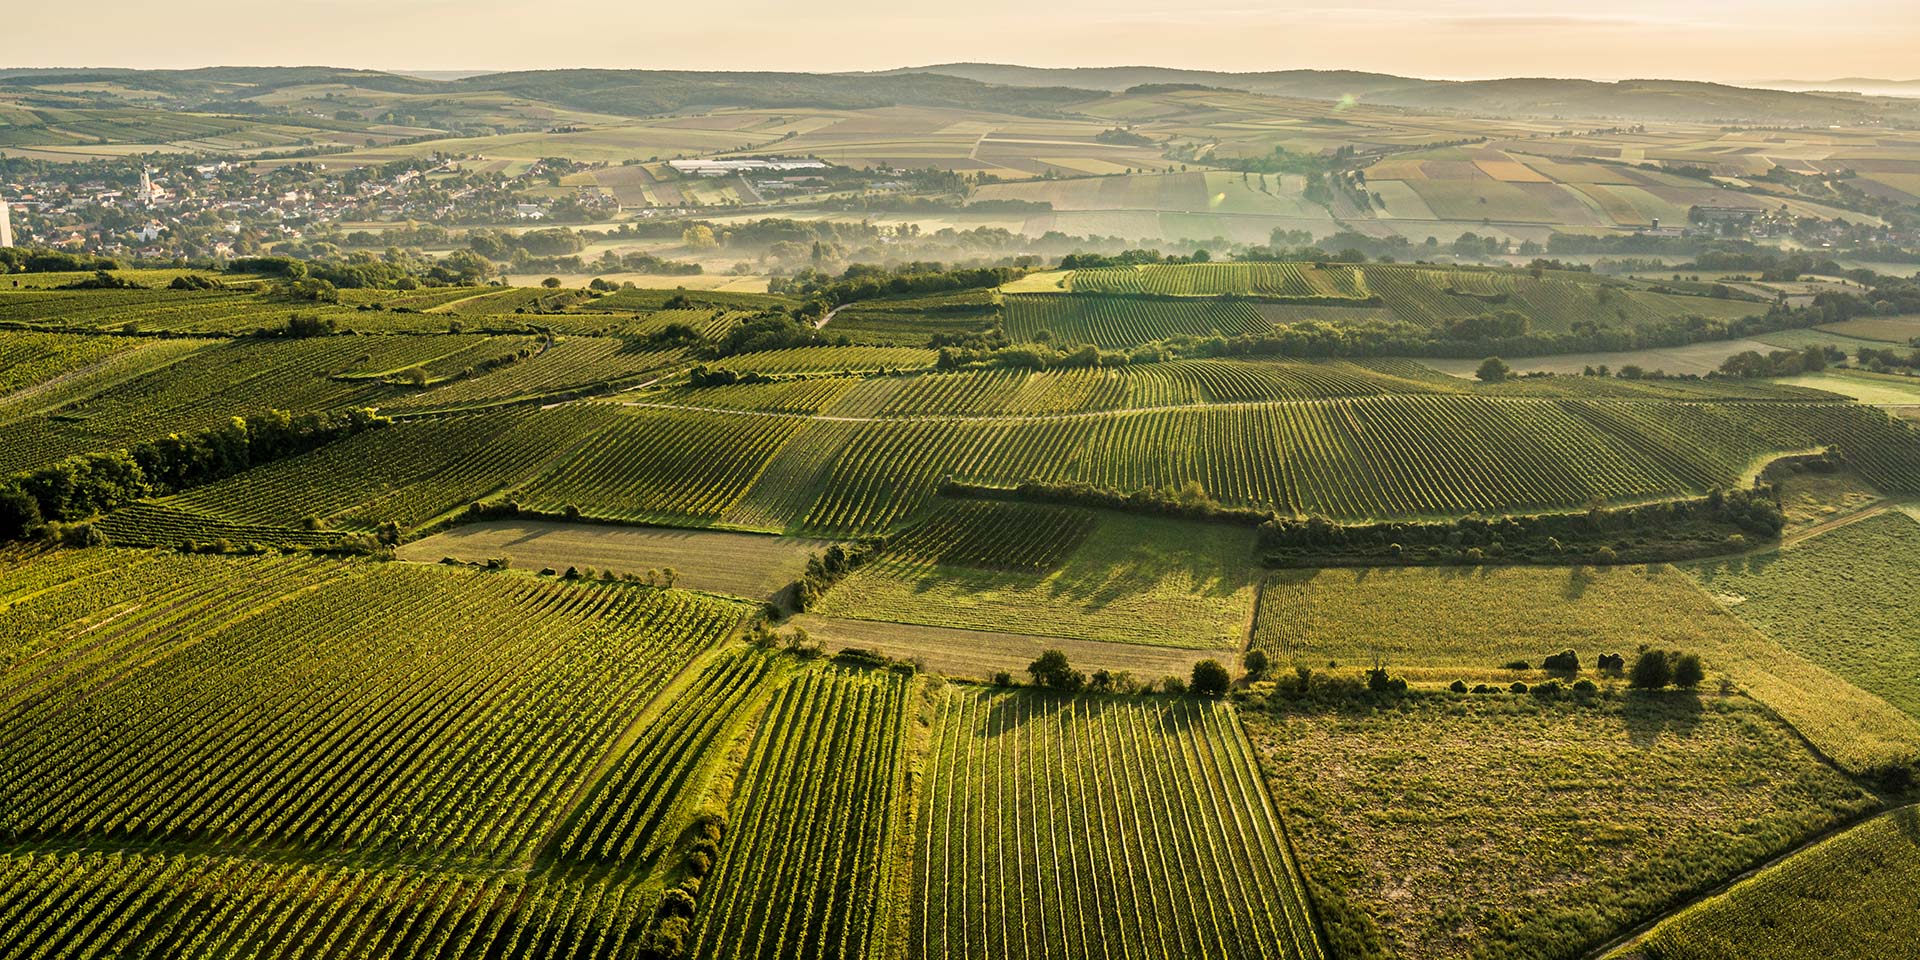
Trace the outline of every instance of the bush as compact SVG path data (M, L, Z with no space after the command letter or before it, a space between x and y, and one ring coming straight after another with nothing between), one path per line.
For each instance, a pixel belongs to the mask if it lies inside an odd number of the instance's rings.
M1598 691L1597 685L1592 680L1583 678L1575 682L1572 687L1573 691L1578 694L1592 694Z
M1469 689L1464 680L1456 680L1447 688L1454 693L1467 693Z
M1036 685L1052 689L1070 692L1079 690L1087 683L1085 674L1071 667L1065 654L1057 649L1048 649L1026 668Z
M1701 658L1695 654L1684 654L1675 658L1672 664L1672 682L1678 687L1690 690L1695 688L1704 680L1705 676Z
M1004 687L1009 687L1014 686L1014 681L1012 675L1006 671L998 671L991 676L990 681L993 685Z
M1563 688L1558 680L1547 680L1532 687L1530 692L1536 696L1546 698L1552 698L1560 695Z
M1519 694L1524 694L1529 692L1529 685L1522 681L1514 681L1509 688L1512 693Z
M1624 671L1625 661L1622 655L1614 653L1600 655L1595 662L1598 669L1609 674L1618 675Z
M1496 692L1496 688L1486 684L1482 683L1476 685L1472 688L1471 692L1475 694L1488 694Z
M1264 677L1270 666L1268 656L1263 652L1257 649L1246 652L1242 659L1242 664L1248 678L1252 680L1258 680Z
M1205 659L1195 664L1192 668L1190 690L1196 695L1214 698L1226 695L1231 683L1231 677L1227 669L1215 659Z
M1550 655L1543 660L1542 665L1543 669L1554 672L1569 673L1576 673L1579 669L1579 660L1574 651L1569 649Z
M1663 650L1648 650L1641 653L1634 662L1631 672L1629 684L1632 688L1652 690L1662 689L1672 683L1673 675L1670 653Z
M1529 662L1524 660L1514 660L1503 664L1503 669L1519 671L1531 670L1531 666Z

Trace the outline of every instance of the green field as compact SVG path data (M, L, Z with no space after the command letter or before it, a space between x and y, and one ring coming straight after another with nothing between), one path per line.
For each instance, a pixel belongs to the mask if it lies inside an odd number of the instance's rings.
M1910 562L1920 548L1920 522L1899 513L1888 513L1831 530L1779 552L1762 554L1723 563L1703 564L1690 568L1701 584L1737 616L1788 649L1880 697L1909 714L1920 717L1920 630L1911 618L1889 615L1890 607L1920 588L1920 580Z
M1668 960L1715 960L1741 958L1756 960L1803 960L1831 956L1837 944L1846 944L1847 955L1865 960L1894 960L1905 955L1920 933L1910 895L1920 877L1920 819L1910 805L1875 818L1804 850L1661 923L1651 934L1615 956Z
M1503 692L1491 695L1422 695L1388 707L1284 702L1242 713L1264 770L1291 828L1335 953L1420 958L1580 956L1622 927L1659 916L1696 888L1729 878L1751 862L1783 850L1874 805L1872 798L1811 755L1787 726L1744 698L1689 695L1546 700Z
M826 616L1120 642L1201 648L1238 647L1255 595L1249 530L1058 508L1059 526L1040 528L1040 518L1005 506L949 517L966 506L940 504L926 523L939 529L905 534L899 547L851 575L816 610ZM1045 529L1034 541L1041 551L1022 550L1018 535Z

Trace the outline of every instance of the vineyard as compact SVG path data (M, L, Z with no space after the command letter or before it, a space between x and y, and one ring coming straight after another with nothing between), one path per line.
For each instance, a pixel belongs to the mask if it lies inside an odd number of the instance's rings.
M150 553L97 552L52 555L9 570L0 635L5 645L8 685L0 697L0 742L8 759L0 783L0 834L17 840L170 841L426 856L444 863L507 864L525 855L556 823L579 779L681 665L732 627L744 610L731 604L633 588L575 586L428 567L328 563L290 558L241 561Z
M1259 780L1253 756L1231 708L1219 705L1024 695L951 688L940 692L914 844L915 870L906 955L916 958L1003 957L1229 957L1318 958L1323 955L1288 838Z
M635 407L629 424L535 482L526 499L549 509L575 504L587 515L634 519L677 517L702 523L719 522L834 534L888 530L921 506L942 476L1007 484L1030 480L1085 483L1125 491L1196 483L1222 503L1351 518L1456 515L1475 511L1573 508L1597 499L1616 502L1667 497L1733 485L1770 454L1828 446L1838 449L1884 490L1911 491L1920 476L1920 435L1873 409L1839 403L1647 400L1400 394L1303 402L1255 402L1068 415L939 416L853 413L862 385L845 391L836 402L809 384L806 403L791 402L800 387L755 385L728 396L743 406L826 407L827 414L707 411L691 391L659 405ZM971 387L965 380L930 377L925 386Z
M901 743L912 682L901 674L827 667L796 675L778 694L758 730L738 783L727 832L711 877L716 890L702 897L693 934L692 955L701 958L783 958L870 957L879 952L892 889L891 849L900 819Z
M1201 296L1246 295L1275 298L1336 298L1362 300L1370 296L1362 267L1344 264L1277 263L1210 263L1187 265L1156 264L1138 268L1126 267L1077 270L1070 275L1067 284L1071 292L1090 294L1144 294L1158 296Z
M1527 316L1535 333L1568 333L1579 322L1630 328L1692 315L1726 321L1766 313L1766 303L1655 291L1647 286L1552 270L1537 279L1519 271L1414 266L1289 263L1211 263L1074 270L1067 283L1068 294L1010 294L1004 297L1006 330L1015 340L1039 340L1043 331L1057 342L1094 344L1103 348L1123 348L1175 336L1233 335L1263 332L1275 324L1307 321L1398 320L1424 328L1509 309Z
M408 531L468 503L531 479L542 464L599 432L612 418L602 409L582 406L535 413L509 411L438 420L399 423L180 494L108 517L107 532L119 543L172 546L187 538L153 521L166 516L183 527L196 520L213 525L232 524L325 536L322 530L369 531L388 521ZM237 542L258 541L263 537L220 534Z
M61 290L43 273L0 296L0 797L0 959L209 957L430 960L856 958L1572 960L1639 929L1642 960L1741 956L1756 929L1763 960L1907 925L1912 808L1835 836L1683 911L1693 898L1908 793L1920 745L1920 656L1912 623L1920 429L1802 378L1452 377L1410 359L1096 356L1167 337L1258 334L1288 323L1402 321L1425 327L1516 309L1540 332L1741 316L1766 305L1594 274L1398 264L1236 262L1061 270L1013 286L854 301L826 316L786 296L671 290L474 287L338 291L339 302L295 304L250 276L207 291L162 289L179 271L132 272L155 289ZM1473 565L1279 570L1265 514L1368 522L1565 510L1569 530L1601 503L1683 522L1574 545L1597 566L1558 565L1564 545L1488 546ZM1786 454L1788 537L1762 531L1765 485L1705 520L1660 502L1743 486ZM1637 690L1594 658L1645 648L1698 654L1705 676L1681 689ZM356 429L273 428L265 412L344 414ZM1703 562L1627 566L1683 536ZM1543 658L1569 648L1581 669L1549 672ZM1211 104L1252 94L1179 91Z
M816 609L825 616L1043 636L1200 649L1237 647L1242 641L1255 596L1251 531L1241 528L1064 508L1036 508L1000 503L935 506L923 526L912 528L880 557L847 577ZM1028 522L1078 540L1061 546L1033 542Z
M1801 852L1670 918L1633 947L1648 960L1725 960L1736 957L1754 960L1816 960L1834 955L1836 945L1845 944L1846 955L1864 960L1899 960L1920 936L1920 917L1912 908L1912 892L1920 880L1920 811L1909 805L1874 818Z

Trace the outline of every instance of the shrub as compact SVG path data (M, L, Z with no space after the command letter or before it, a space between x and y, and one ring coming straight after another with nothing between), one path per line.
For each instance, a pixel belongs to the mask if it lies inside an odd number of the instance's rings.
M1579 661L1575 652L1569 649L1550 655L1543 660L1542 664L1543 668L1549 671L1567 673L1576 673L1579 669Z
M1678 687L1690 690L1695 688L1704 680L1705 676L1701 658L1696 654L1684 654L1676 657L1672 664L1672 681Z
M1057 649L1048 649L1026 668L1036 685L1069 692L1081 689L1087 683L1085 674L1071 667L1065 654Z
M1262 651L1255 649L1247 652L1242 659L1243 667L1248 678L1254 680L1262 679L1270 666L1268 656Z
M997 686L1006 687L1014 686L1014 681L1010 673L1006 671L998 671L993 674L991 678L991 683Z
M1550 679L1532 687L1530 692L1537 696L1545 698L1551 698L1559 696L1563 689L1559 681Z
M1482 683L1476 685L1472 688L1471 692L1475 694L1487 694L1496 692L1496 688L1486 684Z
M1572 687L1574 692L1580 694L1592 694L1598 691L1597 685L1590 679L1583 678L1575 682Z
M1622 655L1614 653L1600 655L1596 661L1597 668L1603 672L1615 675L1622 673L1625 667L1625 661Z
M1662 650L1648 650L1641 653L1634 662L1630 677L1630 686L1639 689L1657 690L1668 686L1673 680L1672 666L1669 652Z
M1510 691L1517 694L1523 694L1529 692L1529 685L1522 681L1514 681L1509 688Z
M1457 679L1451 683L1448 689L1454 693L1467 693L1469 688L1465 681Z
M1529 662L1524 660L1514 660L1503 664L1503 669L1519 671L1531 670L1531 666Z

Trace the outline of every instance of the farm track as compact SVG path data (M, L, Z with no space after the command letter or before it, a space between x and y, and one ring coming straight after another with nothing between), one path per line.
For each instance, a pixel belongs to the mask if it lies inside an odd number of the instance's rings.
M1900 501L1888 499L1882 499L1868 504L1854 511L1825 520L1820 523L1784 536L1779 544L1780 548L1790 547L1831 531L1907 506Z
M652 401L621 401L622 406L688 412L841 423L943 422L1014 423L1069 421L1188 410L1254 410L1288 408L1321 408L1348 405L1357 397L1335 397L1306 399L1183 403L1133 406L1113 409L1044 414L913 414L860 416L771 411ZM1659 407L1733 407L1826 409L1858 406L1850 401L1763 400L1741 399L1682 400L1663 398L1582 398L1582 402L1598 405ZM1478 397L1486 402L1519 405L1554 406L1565 402L1563 397Z

